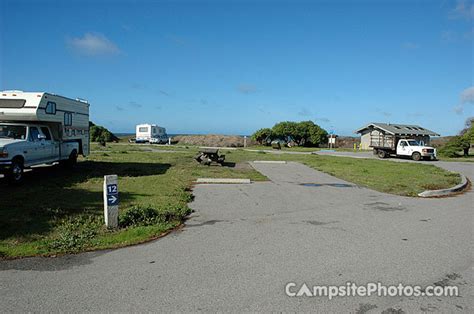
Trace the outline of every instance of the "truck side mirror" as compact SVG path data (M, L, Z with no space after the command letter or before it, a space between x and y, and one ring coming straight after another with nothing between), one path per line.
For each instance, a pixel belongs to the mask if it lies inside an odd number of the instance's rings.
M38 139L41 140L45 140L46 138L46 136L41 134L38 134Z

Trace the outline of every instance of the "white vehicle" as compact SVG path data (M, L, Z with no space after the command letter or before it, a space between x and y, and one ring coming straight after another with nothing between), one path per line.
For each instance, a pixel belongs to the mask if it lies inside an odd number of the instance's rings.
M416 161L423 159L436 160L437 158L437 152L435 148L427 146L422 145L414 139L397 139L397 143L396 147L387 146L381 147L382 146L374 147L374 154L376 154L381 158L386 158L395 155L401 157L409 157Z
M136 143L143 143L147 142L152 143L167 143L168 137L166 133L166 129L155 124L141 124L136 126Z
M44 92L2 91L0 95L0 173L4 174L12 184L22 182L24 169L38 165L58 162L73 166L76 162L79 153L86 157L89 153L89 103L83 100L76 100Z
M155 137L150 138L149 143L152 144L164 144L168 143L168 139L169 139L167 135L165 134L163 135L159 135Z

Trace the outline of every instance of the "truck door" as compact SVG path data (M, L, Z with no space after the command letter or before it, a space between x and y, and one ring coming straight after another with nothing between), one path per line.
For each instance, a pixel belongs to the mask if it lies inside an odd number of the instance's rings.
M53 139L50 131L48 127L40 127L41 132L43 136L43 140L42 138L41 143L42 144L45 156L45 161L54 161L58 160L59 152L59 143L56 143Z
M410 155L409 151L409 147L407 142L404 140L400 140L397 147L397 155L406 156Z
M27 161L26 163L29 164L34 163L32 164L37 164L43 160L44 156L44 147L41 143L39 128L31 126L33 127L29 127L29 139L30 145L28 145L27 153L25 154Z

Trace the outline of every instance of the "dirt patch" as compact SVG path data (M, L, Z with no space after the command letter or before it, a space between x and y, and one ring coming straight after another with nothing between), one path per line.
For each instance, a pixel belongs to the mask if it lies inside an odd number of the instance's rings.
M177 136L173 137L173 141L181 145L207 146L214 147L244 147L244 137L240 136L216 135L211 134L209 135L189 135ZM247 146L257 144L248 137L247 140Z

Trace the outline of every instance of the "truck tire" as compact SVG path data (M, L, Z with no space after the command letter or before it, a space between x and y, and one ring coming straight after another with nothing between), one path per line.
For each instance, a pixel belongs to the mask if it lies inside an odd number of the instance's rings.
M387 153L383 150L378 150L378 157L382 159L386 158L387 157Z
M73 150L70 155L68 159L65 163L66 167L69 168L73 168L77 163L78 154L76 150Z
M24 165L23 161L19 158L14 158L12 162L12 163L11 167L6 175L8 182L12 185L17 185L21 183L22 183L23 179L24 169Z
M422 156L421 155L420 153L416 152L412 154L412 159L415 161L420 161Z

